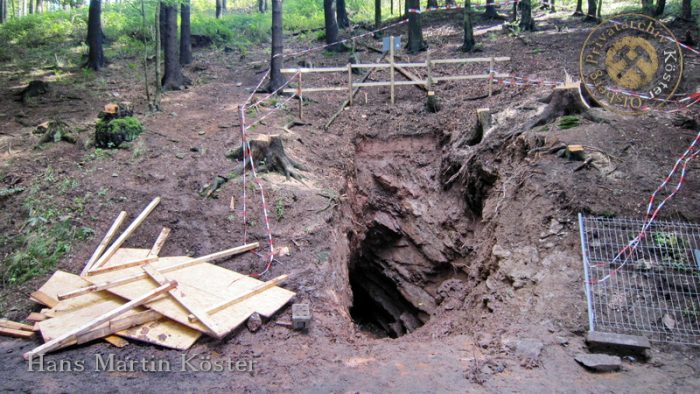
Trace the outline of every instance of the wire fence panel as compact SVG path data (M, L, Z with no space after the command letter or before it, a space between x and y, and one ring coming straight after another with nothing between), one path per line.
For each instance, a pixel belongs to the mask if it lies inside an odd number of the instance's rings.
M645 223L641 220L618 218L586 217L579 213L579 221L588 307L590 330L646 336L651 341L700 345L700 225L674 222L654 221L644 234L639 234ZM639 241L634 248L628 245L639 235Z

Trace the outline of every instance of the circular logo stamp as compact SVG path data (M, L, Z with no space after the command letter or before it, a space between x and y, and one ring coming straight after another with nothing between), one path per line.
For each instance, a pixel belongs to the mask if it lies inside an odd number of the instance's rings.
M670 30L660 22L645 15L633 14L623 14L607 21L595 28L586 39L580 55L580 68L581 78L587 91L599 104L616 111L626 113L633 113L660 106L675 93L683 75L683 60L681 48Z

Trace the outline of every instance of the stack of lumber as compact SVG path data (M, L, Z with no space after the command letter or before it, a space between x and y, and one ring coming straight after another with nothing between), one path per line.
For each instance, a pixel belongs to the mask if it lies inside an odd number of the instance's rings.
M151 249L126 248L121 246L158 204L161 198L155 198L144 210L110 246L111 241L126 217L126 212L121 212L79 275L58 271L53 274L47 282L31 295L31 299L47 307L39 313L33 313L26 319L36 323L31 325L0 320L0 334L30 339L38 330L46 343L24 354L25 359L57 350L69 346L102 339L119 347L126 345L128 338L174 349L187 350L203 334L220 339L242 324L255 312L268 318L288 303L296 294L276 286L286 279L286 274L266 282L214 265L210 262L255 249L259 243L251 243L197 258L184 256L166 257L158 256L171 230L164 228Z

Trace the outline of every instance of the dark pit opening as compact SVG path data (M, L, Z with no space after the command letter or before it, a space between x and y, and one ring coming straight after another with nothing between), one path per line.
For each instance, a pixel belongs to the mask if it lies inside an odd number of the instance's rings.
M423 325L428 318L426 314L416 308L402 295L399 289L401 280L395 272L384 268L382 262L375 254L372 247L365 247L362 253L356 253L349 266L349 280L353 296L353 303L350 309L350 315L362 331L378 338L383 338L387 337L396 338L411 332Z

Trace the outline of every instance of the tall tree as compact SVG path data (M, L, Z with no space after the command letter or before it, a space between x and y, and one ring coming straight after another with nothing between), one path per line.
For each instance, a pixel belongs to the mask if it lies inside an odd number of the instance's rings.
M180 63L178 53L178 26L177 22L178 16L178 8L176 4L171 4L161 3L161 13L165 13L166 27L164 46L164 74L162 80L162 84L163 90L178 90L183 88L187 81L182 73L182 69Z
M216 15L216 18L220 18L222 14L223 8L223 0L216 0L215 7L216 7L215 11Z
M186 65L192 63L191 27L190 20L190 15L191 11L190 4L190 0L184 0L181 4L181 18L180 41L180 65Z
M463 43L462 50L466 52L470 52L474 49L475 45L471 15L472 12L471 7L470 0L465 0L463 15L464 41Z
M7 0L0 0L0 23L5 23L7 20Z
M283 61L283 39L282 4L282 0L272 0L272 26L271 30L272 46L270 68L270 80L267 89L271 92L276 90L286 83L285 79L281 72Z
M486 6L485 10L484 15L486 18L493 19L497 17L498 16L497 11L494 5L495 4L495 0L486 0Z
M346 6L346 0L337 0L336 8L337 14L337 23L339 28L345 29L350 27L350 21L347 13Z
M335 1L333 0L323 0L324 10L325 34L325 38L326 44L332 45L327 49L330 51L335 51L339 50L339 45L335 44L338 40L338 25L336 20Z
M222 11L224 14L227 10L227 0L221 0L222 4Z
M434 8L438 7L438 1L436 0L428 0L427 5L428 8Z
M582 0L577 0L576 8L574 13L573 16L582 16L584 15L582 9Z
M654 11L653 0L641 0L642 6L644 13L649 14L647 15L652 15L653 11Z
M520 5L521 17L519 24L520 29L523 31L533 31L535 26L534 20L532 17L532 11L531 0L523 0L518 4ZM594 0L588 0L591 1L596 1Z
M161 15L161 0L157 0L155 7L155 19L154 17L155 33L154 37L155 45L155 91L153 104L150 109L153 111L160 111L160 106L162 89L161 84L161 46L164 40L159 39L161 32L160 13Z
M682 0L682 7L681 18L687 21L691 21L692 19L692 11L691 0Z
M89 48L88 60L85 66L96 71L100 70L105 65L103 47L103 32L101 26L101 0L90 0L90 4L88 14L88 25L87 40Z
M656 16L660 16L664 13L666 2L666 0L657 0L656 9L655 7L654 15Z
M423 38L422 31L421 14L416 12L410 12L408 17L409 21L408 26L408 41L407 45L409 52L414 53L425 50L428 47ZM420 10L420 0L406 0L407 9L415 9Z
M257 1L258 7L258 11L261 13L265 13L267 10L268 6L267 4L267 0L259 0Z
M586 17L583 19L586 21L597 21L597 4L596 0L587 0L588 8Z
M374 14L375 30L378 30L381 24L382 17L381 14L381 0L374 0ZM377 32L374 34L376 38L379 38L379 32Z

